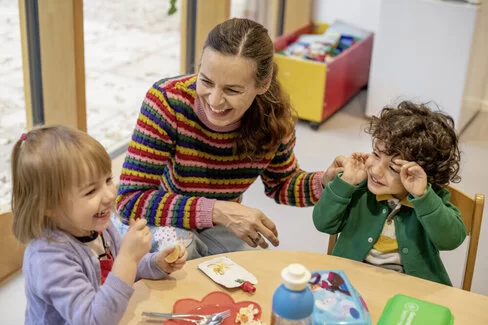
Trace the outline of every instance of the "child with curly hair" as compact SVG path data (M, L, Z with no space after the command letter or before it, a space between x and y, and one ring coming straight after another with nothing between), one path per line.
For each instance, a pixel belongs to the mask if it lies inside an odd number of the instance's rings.
M343 172L339 173L326 187L313 212L314 225L319 231L331 234L340 234L332 254L401 272L414 276L448 285L452 285L439 254L439 250L451 250L457 248L466 238L466 230L459 211L450 201L450 193L445 187L450 181L459 182L460 154L453 119L440 111L434 111L425 106L404 101L395 108L385 107L379 117L373 117L366 132L372 136L373 150L372 154L354 153L346 160Z
M116 191L112 178L112 165L109 155L100 143L84 132L61 126L45 126L35 128L20 138L15 145L12 154L12 169L13 191L12 198L13 232L20 241L28 244L24 255L23 270L27 300L25 324L118 324L134 291L133 284L139 278L162 279L172 272L182 268L187 258L187 252L181 244L156 253L149 253L151 245L151 234L144 219L132 220L128 231L122 240L109 219L115 207ZM180 252L177 260L168 257Z

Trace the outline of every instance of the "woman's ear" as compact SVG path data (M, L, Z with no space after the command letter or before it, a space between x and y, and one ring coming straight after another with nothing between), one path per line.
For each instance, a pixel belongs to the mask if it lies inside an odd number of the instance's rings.
M267 92L270 87L272 80L272 76L270 76L265 82L263 86L258 89L258 94L261 95L262 95Z

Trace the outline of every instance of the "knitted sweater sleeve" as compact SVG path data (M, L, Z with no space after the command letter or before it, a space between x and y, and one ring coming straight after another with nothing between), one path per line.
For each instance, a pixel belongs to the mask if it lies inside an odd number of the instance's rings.
M147 93L142 105L135 129L130 142L121 173L118 191L117 210L127 224L129 219L144 218L148 221L148 225L160 226L169 225L181 228L192 229L198 229L212 227L212 213L215 200L199 197L186 196L167 191L160 186L161 175L168 172L167 167L174 160L175 148L175 138L177 134L177 126L176 115L170 101L166 95L164 87L156 83Z
M265 171L261 174L261 178L264 184L266 195L274 199L277 203L301 207L314 205L319 199L323 190L321 182L323 172L313 172L311 173L301 170L294 153L294 148L296 141L295 133L294 133L280 145L277 153Z

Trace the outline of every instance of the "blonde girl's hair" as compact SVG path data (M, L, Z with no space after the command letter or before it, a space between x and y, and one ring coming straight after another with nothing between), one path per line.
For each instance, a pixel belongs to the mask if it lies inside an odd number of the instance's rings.
M102 145L96 140L84 132L63 126L56 125L36 127L18 140L13 149L11 159L12 183L12 193L11 206L14 218L13 223L13 232L17 239L25 243L33 239L40 238L44 230L57 228L52 216L60 211L66 212L70 201L70 193L74 186L78 186L85 180L106 175L111 173L111 159Z

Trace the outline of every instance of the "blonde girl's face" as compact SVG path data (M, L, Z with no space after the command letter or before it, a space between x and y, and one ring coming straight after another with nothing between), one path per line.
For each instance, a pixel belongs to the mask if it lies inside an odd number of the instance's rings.
M101 232L107 228L110 222L110 217L114 207L115 207L116 191L111 175L108 174L98 178L87 179L80 184L74 185L70 192L70 202L66 215L56 216L56 221L59 227L75 236L81 237L89 235L93 231Z

